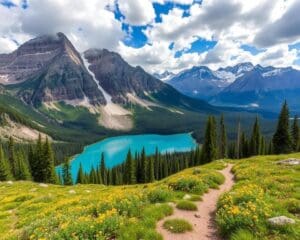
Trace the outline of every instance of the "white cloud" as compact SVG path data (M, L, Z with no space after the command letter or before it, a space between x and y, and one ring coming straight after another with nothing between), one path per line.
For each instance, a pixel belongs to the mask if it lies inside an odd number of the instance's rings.
M6 8L0 4L0 52L9 52L16 47L15 41L22 43L30 38L46 33L64 32L81 52L91 47L106 48L117 51L130 63L134 65L140 65L150 72L169 70L178 71L191 66L205 64L212 68L230 65L246 61L250 61L256 64L282 66L292 65L297 58L297 50L290 50L287 45L296 42L300 42L300 34L299 30L300 20L300 2L296 0L276 0L272 1L266 0L255 1L235 0L203 0L201 4L197 1L189 0L91 0L43 0L43 4L38 0L28 0L29 7L25 10L20 7ZM148 39L146 45L140 48L127 47L121 40L128 36L122 31L122 23L130 23L128 35L133 26L146 26L144 33ZM209 40L216 40L217 44L214 48L202 53L188 52L193 42L199 38ZM155 22L155 13L152 3L174 3L174 7L166 14L161 14L161 22ZM244 44L254 45L266 48L256 56L240 48ZM113 12L117 2L124 19L116 20ZM175 58L175 52L184 50L180 57ZM16 5L21 5L23 0L13 0ZM188 5L184 11L178 4ZM172 50L168 47L173 43Z
M91 0L87 1L77 0L43 0L43 4L38 0L28 0L28 8L23 10L20 6L9 9L0 5L0 36L9 36L14 39L18 37L21 43L28 39L42 34L51 34L59 32L64 32L81 52L91 47L106 48L114 50L118 46L119 42L124 36L121 27L121 23L115 19L113 12L109 10L114 4L114 0Z
M151 24L155 17L155 12L151 1L149 0L119 0L118 3L119 8L121 12L125 17L125 22L132 25L138 25L136 26L142 25Z

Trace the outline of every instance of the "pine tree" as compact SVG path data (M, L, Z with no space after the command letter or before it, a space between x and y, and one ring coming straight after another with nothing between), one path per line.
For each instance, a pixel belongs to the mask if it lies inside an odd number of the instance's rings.
M227 136L226 129L224 121L224 116L222 113L220 121L220 133L219 150L219 157L223 159L226 158L227 158Z
M92 166L89 177L89 182L92 184L96 184L97 182L97 176L94 166Z
M141 153L141 182L144 183L147 181L147 163L145 150L144 146Z
M43 169L43 182L50 183L56 184L58 181L54 166L54 160L53 151L50 143L48 139L47 137L43 147L43 163L41 164L44 168Z
M11 179L12 178L10 168L8 163L6 159L5 158L3 150L1 144L0 147L0 181L6 181Z
M237 133L236 148L236 157L238 160L241 156L240 155L242 147L241 146L241 129L240 118L238 121Z
M250 147L251 155L259 155L261 151L261 136L259 124L258 118L256 116L255 122L253 126L253 129L250 142Z
M83 171L82 164L80 163L77 175L76 183L79 184L84 184L85 182L84 175Z
M290 153L292 149L292 143L289 130L289 111L288 106L286 101L285 101L282 107L279 117L276 131L273 137L273 150L275 154L288 153Z
M136 175L135 162L132 158L132 155L130 149L128 151L125 163L125 169L124 178L124 182L128 184L135 184L136 182Z
M216 159L217 150L216 145L216 141L215 137L216 135L216 131L214 122L213 117L209 117L207 121L205 135L204 142L202 150L202 159L201 163L205 163L210 162Z
M107 173L106 169L105 160L104 153L102 153L101 156L100 170L102 178L102 183L106 185L107 185Z
M34 181L39 182L43 182L44 180L44 152L41 134L40 133L35 147L35 151L32 150L33 153L32 156L28 156L30 157L29 160L31 170L33 178Z
M298 121L298 117L297 114L294 118L292 127L291 131L292 141L292 147L294 152L297 152L299 150L300 138L299 128Z
M73 183L72 179L71 170L70 163L68 158L66 158L64 163L63 165L63 169L62 173L63 177L63 184L66 185L72 185Z
M149 182L153 182L155 180L154 171L154 162L153 157L150 157L148 161L148 175L147 173L148 178L147 181Z
M25 162L25 158L24 157L21 153L22 152L18 152L16 155L15 170L15 179L18 180L31 180L31 176L29 168L27 164L27 162Z
M10 165L11 171L14 177L15 177L16 173L16 161L14 145L14 141L12 137L9 138L8 151L8 160Z

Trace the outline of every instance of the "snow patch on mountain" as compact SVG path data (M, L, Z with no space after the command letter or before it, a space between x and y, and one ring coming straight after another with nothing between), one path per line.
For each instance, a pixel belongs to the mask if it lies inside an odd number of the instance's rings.
M82 56L82 57L84 65L88 72L90 74L97 85L98 89L101 91L104 96L105 100L106 100L107 104L112 103L112 99L111 95L108 94L102 87L97 80L95 75L89 68L90 64L86 58L85 57L83 53Z

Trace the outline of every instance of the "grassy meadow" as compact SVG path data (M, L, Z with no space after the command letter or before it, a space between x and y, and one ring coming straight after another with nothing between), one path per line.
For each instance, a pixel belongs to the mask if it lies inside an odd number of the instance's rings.
M140 239L153 240L162 238L155 230L156 222L166 216L172 214L173 208L166 203L173 202L183 208L191 208L192 204L183 201L188 193L190 201L201 199L201 196L211 188L216 188L224 182L224 177L217 170L223 169L228 161L235 164L233 170L236 177L236 183L232 190L221 197L218 202L217 223L221 234L228 239L236 240L265 239L299 239L300 229L299 219L300 207L300 166L292 166L278 165L274 161L294 157L300 158L300 154L292 155L262 156L239 160L219 160L205 165L187 169L155 183L125 186L79 185L65 187L53 185L47 185L29 182L0 182L0 239L52 239L110 239L114 238L126 240ZM280 227L274 227L267 223L268 218L283 215L296 220L296 224ZM177 221L178 228L182 227Z

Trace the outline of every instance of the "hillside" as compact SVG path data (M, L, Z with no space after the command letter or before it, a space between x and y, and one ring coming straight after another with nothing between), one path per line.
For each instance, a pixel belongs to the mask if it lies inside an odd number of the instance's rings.
M224 181L224 177L217 170L224 168L226 161L234 164L233 171L236 177L236 182L232 190L221 197L218 203L217 222L222 234L229 239L299 239L300 234L299 215L299 178L300 170L299 166L277 165L275 161L293 157L300 158L300 153L290 155L268 156L253 157L249 159L217 161L201 166L185 170L153 184L126 186L107 187L99 185L79 185L67 187L32 183L28 182L6 182L0 183L0 234L3 239L49 239L76 238L101 239L118 237L116 239L162 239L155 231L156 222L168 215L172 215L173 211L172 207L166 203L171 201L175 203L190 195L191 199L199 203L200 196L207 192L209 188L215 188ZM297 223L286 226L275 227L267 223L267 219L283 215L295 219Z

